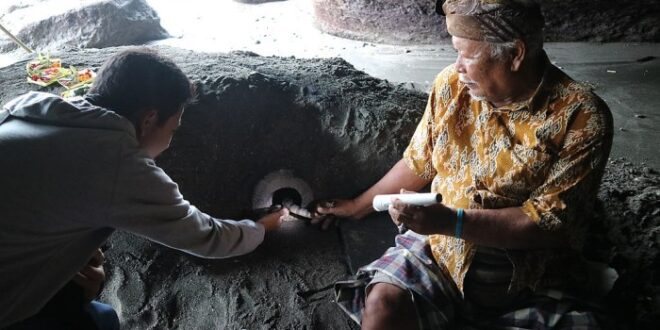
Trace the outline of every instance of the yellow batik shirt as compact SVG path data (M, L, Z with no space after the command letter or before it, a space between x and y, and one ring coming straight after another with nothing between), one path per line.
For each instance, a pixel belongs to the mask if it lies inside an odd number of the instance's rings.
M407 165L419 176L431 181L431 190L442 194L444 204L456 208L493 209L519 206L541 229L564 233L571 244L564 249L530 250L507 250L507 254L515 267L510 289L553 287L565 287L582 279L582 262L578 254L583 245L593 203L609 154L612 138L612 116L606 104L585 85L576 82L547 61L544 78L530 100L494 109L488 102L475 100L468 93L468 88L458 80L458 74L452 65L443 70L434 82L425 112L403 157ZM444 265L460 289L476 250L474 245L461 239L442 235L430 235L429 240L434 257L439 264Z

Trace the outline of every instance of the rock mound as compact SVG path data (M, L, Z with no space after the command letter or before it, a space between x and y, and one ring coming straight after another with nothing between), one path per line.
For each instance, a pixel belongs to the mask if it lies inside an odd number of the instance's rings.
M158 14L149 6L145 0L120 0L86 1L84 6L80 7L70 3L64 3L70 7L62 7L57 0L43 0L25 4L11 6L3 18L6 27L25 43L37 51L51 51L65 47L88 48L101 48L114 46L140 44L148 41L166 38L170 35L162 28ZM0 52L9 52L19 47L7 38L0 40Z
M316 23L322 31L345 38L394 44L435 43L449 39L445 24L445 19L435 13L436 0L382 0L378 1L360 0L313 0ZM660 42L660 2L653 0L630 1L626 0L551 0L539 2L546 18L545 32L547 41L651 42Z

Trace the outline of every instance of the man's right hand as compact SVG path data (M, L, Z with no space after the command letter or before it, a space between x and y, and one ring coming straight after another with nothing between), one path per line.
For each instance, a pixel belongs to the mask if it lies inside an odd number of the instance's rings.
M361 212L355 200L324 200L317 203L313 213L313 217L311 223L316 225L320 225L323 230L329 229L332 224L337 225L340 218L346 218L355 220L360 219L366 215Z
M273 231L279 228L282 223L284 218L289 215L288 209L282 207L282 209L264 216L257 221L265 227L266 232Z

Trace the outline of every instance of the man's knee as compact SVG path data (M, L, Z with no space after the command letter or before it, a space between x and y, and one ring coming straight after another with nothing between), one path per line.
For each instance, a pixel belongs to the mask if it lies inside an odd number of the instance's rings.
M414 311L413 301L412 300L409 292L394 285L386 283L375 283L371 289L367 297L365 304L365 313L394 313L401 315L404 313Z

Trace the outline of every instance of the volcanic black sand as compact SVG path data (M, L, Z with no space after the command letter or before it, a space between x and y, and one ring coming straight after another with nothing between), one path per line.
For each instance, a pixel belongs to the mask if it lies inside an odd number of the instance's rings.
M185 197L201 209L219 218L235 218L249 213L254 188L261 178L274 170L287 169L310 185L316 198L353 196L376 181L398 160L424 109L427 95L365 75L341 59L304 59L257 56L251 53L205 54L170 48L160 48L163 53L173 58L194 81L200 94L198 101L186 110L182 126L171 147L157 162L178 182ZM287 222L279 232L268 236L264 244L250 255L226 260L204 260L155 244L128 233L115 233L106 246L108 281L101 299L111 304L119 311L123 326L128 329L352 329L357 328L332 302L332 290L325 290L335 281L350 275L347 249L368 248L374 235L369 226L375 219L322 232L302 221ZM660 324L660 285L658 256L660 211L660 176L655 169L618 159L610 161L600 192L596 223L585 252L593 259L608 263L618 271L620 277L606 301L613 312L631 329L653 328ZM4 104L13 97L38 87L25 83L25 62L0 69L0 102ZM98 69L102 61L121 48L98 49L52 54L62 58L65 65ZM392 234L383 234L373 255L380 253ZM58 94L59 89L44 89Z

